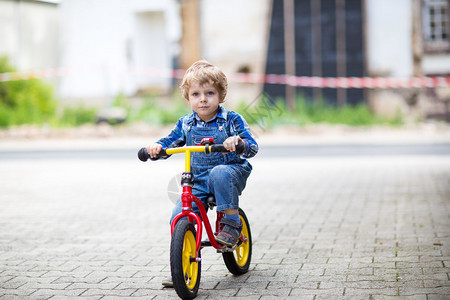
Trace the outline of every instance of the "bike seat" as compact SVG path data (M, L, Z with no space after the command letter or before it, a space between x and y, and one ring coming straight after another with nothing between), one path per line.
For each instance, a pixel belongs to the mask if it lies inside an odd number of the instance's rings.
M213 194L211 194L207 196L206 203L210 209L212 209L216 206L216 202L215 197Z

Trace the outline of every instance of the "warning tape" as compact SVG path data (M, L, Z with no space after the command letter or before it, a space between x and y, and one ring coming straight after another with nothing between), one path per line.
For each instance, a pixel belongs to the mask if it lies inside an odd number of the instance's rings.
M49 69L37 70L33 71L21 72L16 72L0 73L0 82L15 81L21 80L38 79L45 79L65 76L69 73L67 68L50 68Z
M355 88L359 89L366 88L375 89L398 88L425 88L450 87L450 77L446 76L436 77L411 77L407 78L385 77L318 77L296 76L273 74L233 73L228 75L229 81L233 82L244 83L286 84L297 87L328 88ZM34 79L37 78L44 79L67 76L71 71L67 68L50 68L41 70L25 72L18 72L0 73L0 82ZM133 68L129 68L125 71L141 76L167 78L175 78L179 79L183 77L185 71L180 69Z
M423 88L446 87L450 87L450 77L417 77L405 78L383 77L316 77L296 76L269 74L265 75L253 74L233 74L231 78L233 82L263 83L272 84L285 84L297 87L337 88L371 88L375 89L380 88Z

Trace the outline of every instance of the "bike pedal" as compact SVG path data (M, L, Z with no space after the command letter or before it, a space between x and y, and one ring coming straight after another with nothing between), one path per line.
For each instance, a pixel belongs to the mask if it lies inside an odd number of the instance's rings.
M231 247L227 246L225 246L225 247L221 249L217 249L217 253L232 252L239 246L239 243L236 243L235 245Z

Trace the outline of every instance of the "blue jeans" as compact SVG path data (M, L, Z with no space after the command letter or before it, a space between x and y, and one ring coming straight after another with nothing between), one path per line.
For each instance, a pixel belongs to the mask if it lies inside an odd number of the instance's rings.
M239 197L246 185L246 182L252 170L251 165L246 161L241 164L220 164L213 167L207 166L199 166L193 167L194 175L194 181L193 194L201 200L206 210L208 209L205 201L208 195L213 194L216 199L217 211L223 211L227 209L239 209ZM170 224L174 218L174 217L182 211L182 204L180 198L173 209ZM194 202L193 207L194 212L200 215L199 210Z

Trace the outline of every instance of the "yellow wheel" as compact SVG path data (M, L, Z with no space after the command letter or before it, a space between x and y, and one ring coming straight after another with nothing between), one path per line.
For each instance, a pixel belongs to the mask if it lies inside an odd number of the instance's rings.
M184 237L183 249L182 256L182 264L185 283L188 289L192 290L195 286L197 282L198 270L198 263L191 261L195 258L196 246L196 242L194 234L190 231L187 231Z
M252 240L249 222L243 210L239 208L239 213L241 221L243 225L242 233L246 237L246 241L242 241L238 247L232 252L223 252L223 258L226 266L231 273L235 275L239 275L243 274L247 272L249 268L251 260L252 248Z
M193 224L185 220L180 220L175 227L172 236L170 255L172 278L176 292L183 299L192 299L196 297L199 286L201 274L201 262L196 262L196 232Z

